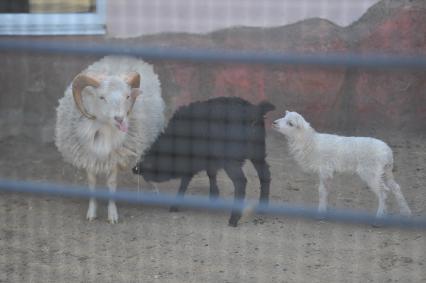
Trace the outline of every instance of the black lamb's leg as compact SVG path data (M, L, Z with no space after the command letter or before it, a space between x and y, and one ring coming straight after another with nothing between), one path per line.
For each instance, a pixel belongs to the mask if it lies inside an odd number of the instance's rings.
M214 200L218 198L219 194L219 192L217 184L217 171L215 170L207 170L207 174L209 178L210 188L210 196L209 194L210 200Z
M261 160L251 160L258 174L260 183L260 191L259 204L263 205L267 205L269 202L270 187L271 177L269 167L265 159Z
M245 198L247 180L243 172L242 168L242 164L231 164L233 165L226 166L225 169L226 172L232 181L235 189L234 194L234 205L236 205L232 210L230 219L229 220L229 226L236 227L241 217L242 213L241 209L236 206L242 204Z
M193 176L191 175L189 176L185 176L181 178L181 181L179 189L177 194L176 197L177 200L181 200L184 196L185 193L191 180ZM179 210L177 205L174 205L170 207L169 211L172 212L176 212Z

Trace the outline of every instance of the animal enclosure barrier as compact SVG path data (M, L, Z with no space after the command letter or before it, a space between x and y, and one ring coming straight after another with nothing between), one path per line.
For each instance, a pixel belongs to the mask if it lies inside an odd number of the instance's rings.
M273 2L265 0L262 17L271 21L271 26L247 27L219 26L224 29L200 35L190 28L194 34L179 33L149 34L134 38L110 38L106 36L0 37L0 61L5 67L0 78L4 91L0 98L0 124L4 129L0 135L0 214L4 221L0 228L0 282L62 282L112 280L116 282L384 282L421 282L426 279L425 193L426 169L425 123L426 101L423 89L426 85L426 44L412 32L402 36L393 30L393 24L420 31L418 12L426 9L421 1L379 1L357 21L344 27L332 25L325 20L307 19L284 27L272 23L278 12L272 13ZM117 156L126 155L126 164L120 164L115 188L109 171L99 172L95 191L90 174L65 162L54 143L55 110L67 87L72 87L75 76L105 56L115 56L143 60L158 77L164 102L165 127L138 156L129 151L117 151ZM413 213L412 217L400 216L395 201L388 192L388 214L381 218L374 217L378 200L355 176L336 175L329 197L329 210L318 213L318 180L311 174L303 172L288 152L287 140L271 129L272 121L283 116L284 110L296 110L307 116L315 128L350 136L374 136L386 141L394 152L395 176ZM103 76L89 71L85 74L91 80L79 104L85 115L77 111L81 121L99 119L103 103L115 103L94 90L100 85L121 84L119 80L108 80L109 71ZM107 133L131 134L134 120L128 122L116 112L112 120L117 128ZM102 7L104 1L79 1L85 11L76 13L99 15L96 7ZM187 4L199 12L213 11L218 6L209 0L205 11L192 1ZM116 203L119 217L109 224L111 202ZM97 214L89 215L87 200L97 200ZM113 16L105 12L106 24L116 33L121 29L111 24ZM144 32L150 24L141 20L136 25ZM159 31L163 19L158 19L151 29ZM92 141L99 141L106 132L98 131ZM140 75L140 86L153 78ZM184 20L170 17L180 29ZM157 3L145 8L170 9ZM254 6L248 1L237 1L239 5ZM201 28L208 28L205 20L199 19ZM149 90L143 89L135 98L139 99ZM171 5L178 10L179 0L173 0ZM132 102L129 112L138 111ZM22 7L30 10L31 0ZM134 82L128 90L139 89ZM44 1L33 1L42 8Z

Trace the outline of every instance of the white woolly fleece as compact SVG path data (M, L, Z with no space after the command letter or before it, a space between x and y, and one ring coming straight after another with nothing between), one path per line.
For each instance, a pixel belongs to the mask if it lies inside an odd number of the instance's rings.
M121 132L117 127L84 117L76 107L72 94L71 85L66 89L64 97L59 100L59 105L57 109L57 119L55 133L55 143L65 160L79 168L86 169L96 174L109 172L118 165L124 166L131 162L135 164L137 160L146 149L150 146L164 126L164 102L161 96L161 89L158 77L155 73L152 66L136 58L116 56L108 56L91 65L81 73L91 73L109 76L120 76L133 71L139 73L141 77L140 88L142 92L138 97L128 118L128 132ZM85 101L85 94L89 91L87 87L82 93L83 101ZM102 107L101 102L98 107Z
M354 173L363 171L368 172L377 171L385 166L392 167L393 163L393 156L392 151L387 144L380 140L368 137L346 137L329 134L318 133L305 121L301 115L295 112L288 112L285 117L276 121L276 129L287 137L291 154L302 168L303 170L318 173L326 177L332 177L333 172L350 172ZM293 124L293 127L288 124Z
M400 190L399 186L394 180L392 171L393 165L393 154L391 149L387 144L380 140L368 137L346 137L329 134L317 133L301 115L295 112L286 111L286 116L273 122L273 128L287 137L290 152L303 170L317 173L320 179L319 192L319 211L325 211L327 206L327 198L329 182L335 172L341 172L356 173L367 183L370 188L377 196L379 201L379 205L377 215L379 217L386 213L386 191L392 191L396 198L400 207L401 212L406 215L410 215L411 212Z

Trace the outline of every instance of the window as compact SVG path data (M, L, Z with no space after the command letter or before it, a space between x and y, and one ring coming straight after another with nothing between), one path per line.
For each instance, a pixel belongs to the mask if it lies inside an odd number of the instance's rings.
M105 34L105 20L106 0L0 0L0 35L68 35Z

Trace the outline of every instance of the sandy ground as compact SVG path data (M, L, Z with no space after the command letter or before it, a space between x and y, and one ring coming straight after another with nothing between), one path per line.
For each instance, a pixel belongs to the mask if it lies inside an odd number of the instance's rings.
M99 207L98 219L90 223L84 220L88 201L84 200L2 193L0 197L0 282L234 282L426 282L426 231L389 229L302 220L271 216L254 216L242 221L237 228L227 227L228 213L211 213L185 209L178 213L169 213L167 208L144 207L119 203L120 222L114 226L106 222L106 206L103 202ZM0 178L72 184L85 184L85 175L64 162L53 144L34 145L26 138L11 138L0 142ZM286 142L274 132L269 132L267 142L272 175L271 200L295 203L317 206L316 178L301 171L287 154ZM408 137L389 135L380 136L394 148L397 167L396 177L415 215L425 215L426 153L426 136L415 135ZM339 208L362 209L374 213L377 205L375 197L355 176L339 176L334 179L329 205ZM204 174L200 174L190 185L188 194L207 195L209 182ZM258 193L257 177L250 164L244 167L249 180L247 191L249 198L257 199ZM219 176L220 196L232 196L233 190L229 179L222 172ZM137 178L127 172L120 175L120 186L137 189ZM177 181L161 184L161 192L176 193ZM398 212L394 199L389 197L390 212Z

